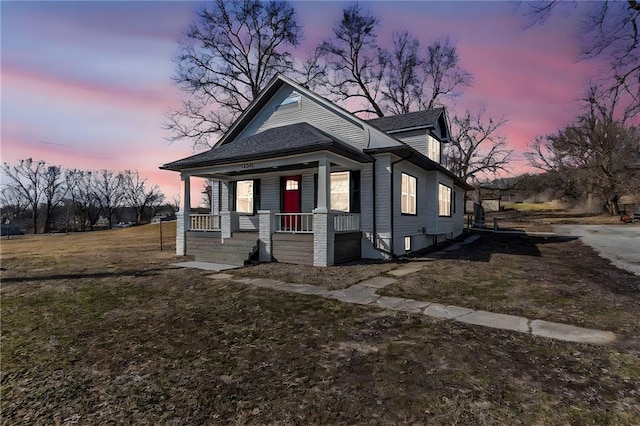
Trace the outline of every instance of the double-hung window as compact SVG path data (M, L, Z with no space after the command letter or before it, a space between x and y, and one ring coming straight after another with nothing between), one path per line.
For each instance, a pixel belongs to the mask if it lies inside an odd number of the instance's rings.
M417 204L416 200L417 188L417 182L416 178L408 174L402 173L401 204L401 214L417 215Z
M439 216L451 216L452 192L451 188L443 184L439 184Z
M236 181L236 211L240 213L254 213L254 180L247 180L243 181Z

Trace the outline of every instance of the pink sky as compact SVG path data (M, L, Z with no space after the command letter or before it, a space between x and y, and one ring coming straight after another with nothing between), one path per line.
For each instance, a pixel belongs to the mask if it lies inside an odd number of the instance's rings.
M170 2L2 2L1 155L3 163L31 157L71 168L124 170L137 169L153 183L159 184L169 199L178 194L180 185L179 174L157 170L160 165L193 154L189 143L167 144L164 113L179 106L180 94L170 80L178 39L192 20L198 3ZM362 4L381 18L379 42L389 46L393 31L408 30L426 45L438 38L448 36L457 43L463 66L474 76L474 83L455 104L449 114L486 104L490 115L508 119L503 131L516 155L514 172L526 170L522 154L536 135L551 133L570 122L578 112L576 101L586 80L598 71L598 64L579 60L579 13L555 16L543 26L524 29L528 21L513 2L368 2ZM342 8L349 3L337 2L293 2L304 28L305 39L300 52L310 49L328 35Z

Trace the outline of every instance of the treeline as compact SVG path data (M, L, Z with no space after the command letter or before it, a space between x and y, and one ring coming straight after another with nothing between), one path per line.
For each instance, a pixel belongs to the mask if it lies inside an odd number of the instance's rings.
M617 201L622 197L630 197L636 202L640 202L640 129L630 121L640 112L640 104L633 102L625 102L621 88L608 89L593 84L582 101L583 111L571 124L559 130L554 134L540 136L530 145L531 151L525 154L531 165L543 171L543 175L537 179L549 190L553 190L556 198L574 207L580 206L589 211L597 211L604 209L613 215L621 212Z
M3 223L14 223L18 220L30 216L34 234L40 231L45 233L55 231L56 218L64 217L65 229L85 231L94 229L102 217L106 221L105 225L111 228L116 220L125 210L129 212L137 224L150 220L157 208L161 206L165 198L159 187L151 184L136 171L89 170L70 169L27 158L14 164L2 163L3 183L0 193L0 201Z

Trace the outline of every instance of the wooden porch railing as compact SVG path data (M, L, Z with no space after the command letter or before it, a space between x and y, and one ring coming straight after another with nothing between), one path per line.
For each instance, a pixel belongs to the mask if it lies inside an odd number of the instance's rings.
M277 226L276 232L287 233L313 233L313 213L275 213Z
M190 214L190 225L189 230L196 231L220 231L220 215L200 214Z
M352 232L360 230L360 214L352 213L336 213L334 217L334 232Z

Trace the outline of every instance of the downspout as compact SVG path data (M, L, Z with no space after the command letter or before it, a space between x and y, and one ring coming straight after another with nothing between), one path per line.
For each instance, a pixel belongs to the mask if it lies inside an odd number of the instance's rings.
M406 157L403 157L397 160L390 163L391 172L390 175L391 183L390 187L391 209L392 209L391 214L391 234L390 249L392 258L398 257L395 255L394 238L394 218L395 214L394 197L394 165L399 162L404 161L414 156L411 154Z

